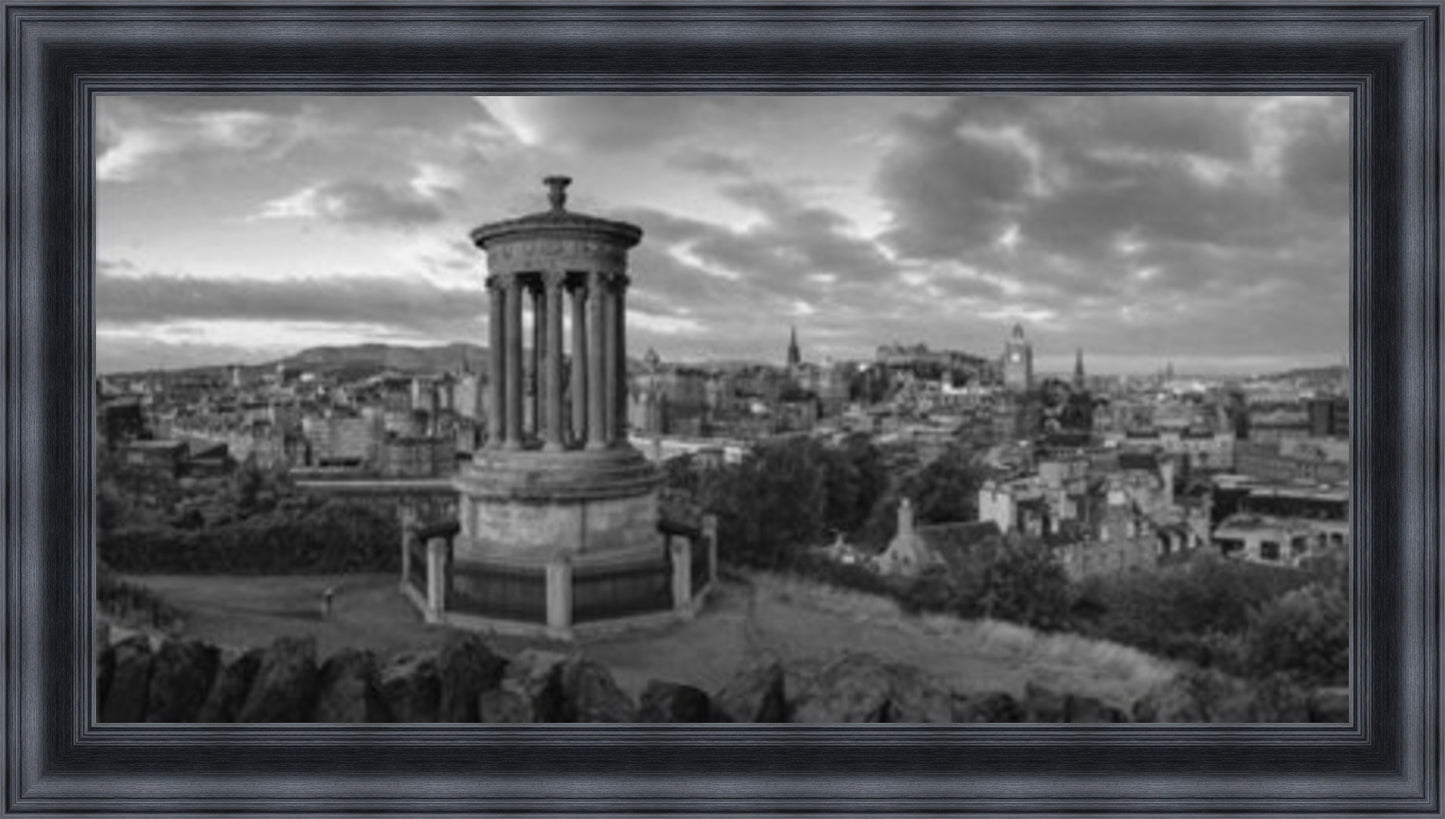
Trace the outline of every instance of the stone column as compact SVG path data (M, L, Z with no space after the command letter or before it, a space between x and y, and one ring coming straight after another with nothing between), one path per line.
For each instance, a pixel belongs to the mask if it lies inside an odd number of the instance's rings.
M488 417L488 444L492 447L500 447L505 437L505 336L504 332L505 316L505 291L495 275L487 279L490 304L489 339L489 378L490 413Z
M543 410L545 387L544 370L546 339L545 335L546 315L546 303L544 289L540 282L531 290L533 307L532 380L532 388L533 400L530 417L531 431L534 437L541 437L543 426Z
M428 579L427 588L427 606L426 621L431 622L440 622L445 611L447 539L441 537L428 539L427 546Z
M409 588L412 568L411 563L411 555L413 546L417 539L416 520L415 512L408 506L404 505L399 509L399 517L402 531L401 546L401 588L404 592Z
M702 531L707 547L707 553L709 564L709 585L715 584L718 564L717 552L718 548L718 521L716 515L704 515L702 519Z
M602 438L607 447L617 443L617 415L620 374L618 369L616 292L613 288L614 280L612 276L608 276L602 289L604 295L603 304L604 371L602 386L603 417Z
M571 406L572 440L579 445L585 445L588 433L588 353L586 309L587 292L585 284L572 288L572 331Z
M619 274L614 277L613 301L614 321L613 333L617 372L612 437L618 444L626 445L628 441L628 398L629 380L626 349L626 329L625 296L628 280L625 275Z
M674 611L680 613L690 612L692 595L691 582L691 555L690 542L684 538L675 538L668 536L667 541L667 548L670 555L672 571L671 585Z
M523 381L522 307L523 291L520 283L514 275L504 280L506 305L505 316L505 389L506 397L503 415L506 426L504 446L509 449L519 449L522 444L523 396Z
M572 622L572 566L569 559L565 553L559 553L548 562L545 570L546 608L548 629L555 634L564 635L569 632Z
M564 445L563 358L563 306L562 297L565 285L565 274L561 271L553 271L545 275L545 308L543 312L545 320L546 388L544 415L545 428L544 445L547 450L561 450Z
M587 398L588 408L587 449L599 449L607 446L605 419L605 320L605 286L603 276L600 272L593 272L588 275L587 285L588 291L587 303L588 369Z

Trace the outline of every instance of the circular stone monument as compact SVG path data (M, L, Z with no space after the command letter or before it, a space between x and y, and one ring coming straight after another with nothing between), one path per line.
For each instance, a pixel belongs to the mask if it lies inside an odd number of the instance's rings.
M667 559L658 525L657 489L662 477L627 438L626 272L628 250L639 243L643 231L634 225L574 213L566 209L567 177L548 177L550 210L475 228L470 237L487 256L490 309L490 372L488 441L458 475L460 530L453 544L453 561L542 565L561 556L587 561Z

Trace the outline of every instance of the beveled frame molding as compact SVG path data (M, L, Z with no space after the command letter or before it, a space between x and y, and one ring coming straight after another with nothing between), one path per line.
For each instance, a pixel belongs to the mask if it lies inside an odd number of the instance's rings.
M983 5L931 2L577 2L226 2L2 0L5 52L5 614L3 812L26 814L694 814L1422 813L1440 814L1440 393L1439 183L1441 2L1025 2ZM131 728L93 725L90 689L94 356L91 106L97 93L257 93L953 93L957 92L1340 93L1353 98L1352 372L1353 722L1339 726L631 726L202 726Z

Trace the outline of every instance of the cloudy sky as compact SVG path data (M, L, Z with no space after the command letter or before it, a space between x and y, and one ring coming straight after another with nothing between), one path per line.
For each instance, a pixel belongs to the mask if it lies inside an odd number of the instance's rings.
M1172 360L1179 372L1244 372L1339 362L1348 342L1349 113L1344 97L732 97L704 96L442 97L151 96L102 98L97 105L97 352L101 371L267 360L318 344L485 342L484 258L466 239L475 225L546 208L543 175L572 175L569 208L640 224L645 234L631 261L629 343L635 355L653 346L664 359L782 358L790 325L796 326L806 359L869 357L880 343L902 340L996 356L1015 321L1024 324L1042 370L1068 370L1079 346L1093 372L1148 372Z

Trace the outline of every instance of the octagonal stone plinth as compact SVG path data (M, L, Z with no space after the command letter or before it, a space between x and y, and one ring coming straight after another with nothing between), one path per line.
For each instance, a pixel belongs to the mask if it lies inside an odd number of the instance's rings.
M657 469L632 447L621 447L596 451L480 450L457 478L461 530L455 542L455 559L465 561L545 562L558 553L585 554L598 557L607 552L622 556L662 551L662 537L658 530L657 488L662 479Z

